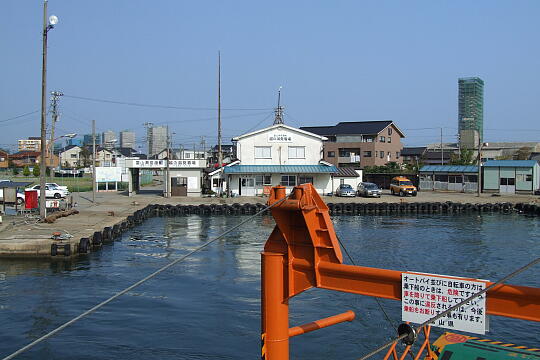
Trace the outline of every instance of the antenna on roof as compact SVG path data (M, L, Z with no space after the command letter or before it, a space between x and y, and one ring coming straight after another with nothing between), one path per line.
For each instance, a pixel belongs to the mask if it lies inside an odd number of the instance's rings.
M277 106L275 109L275 114L274 125L279 124L283 124L283 108L280 104L281 91L282 87L281 85L278 90L278 101Z

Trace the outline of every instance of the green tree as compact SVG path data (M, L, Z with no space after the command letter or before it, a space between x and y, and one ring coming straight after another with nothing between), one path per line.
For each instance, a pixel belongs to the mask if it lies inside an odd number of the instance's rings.
M450 164L453 165L473 165L476 160L473 156L473 151L470 149L463 148L465 149L461 149L460 153L458 154L452 154L451 157Z
M33 172L32 172L34 177L39 177L40 175L40 166L36 166L36 164L33 168Z
M15 176L19 174L19 169L17 167L13 167L12 170L13 175L15 175Z
M30 176L30 170L27 164L23 169L23 175L27 177Z

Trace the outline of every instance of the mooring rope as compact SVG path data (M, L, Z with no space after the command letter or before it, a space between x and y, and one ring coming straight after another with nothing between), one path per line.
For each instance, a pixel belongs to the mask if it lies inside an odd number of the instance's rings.
M188 258L190 256L203 249L232 232L264 212L287 199L293 194L294 189L289 195L267 206L245 220L234 226L213 239L208 241L181 257L160 268L151 274L133 284L125 289L118 292L112 296L84 312L34 341L2 359L3 360L9 360L30 349L45 340L51 337L81 319L89 315L110 302L156 276L164 271Z
M433 317L424 322L413 329L416 333L425 326L430 324L472 300L473 299L483 294L497 286L504 283L511 278L533 266L540 262L540 258L537 258L526 265L518 269L504 277L482 290L470 296L459 303L453 306ZM405 333L392 340L380 346L374 350L360 358L357 360L364 360L369 358L383 350L389 347L395 343L403 339L409 335L408 333Z

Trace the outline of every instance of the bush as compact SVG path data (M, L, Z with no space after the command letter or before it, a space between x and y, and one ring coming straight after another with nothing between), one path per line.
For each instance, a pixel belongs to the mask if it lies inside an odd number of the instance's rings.
M34 166L32 172L34 177L39 177L40 175L40 167L38 166Z
M19 174L19 169L17 167L13 167L12 170L13 175L15 175L15 176Z
M30 176L30 170L27 164L23 169L23 175L27 177Z

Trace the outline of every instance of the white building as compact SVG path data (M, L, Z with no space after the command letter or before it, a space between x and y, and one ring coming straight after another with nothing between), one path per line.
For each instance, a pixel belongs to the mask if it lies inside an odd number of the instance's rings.
M319 193L324 194L333 192L332 175L338 172L336 167L323 161L323 141L327 139L322 136L282 124L278 124L233 138L237 148L238 163L223 168L227 191L234 196L249 196L260 195L269 191L270 186L284 185L290 190L294 186L305 183L312 183Z
M167 148L168 135L167 134L167 126L154 126L152 127L148 127L147 131L148 149L148 158L158 153Z
M118 140L115 132L111 130L108 130L102 133L102 144L105 148L110 149L114 148L115 144Z
M61 167L70 168L74 168L82 165L83 161L81 154L82 148L74 145L70 145L60 150L59 154L60 165Z

